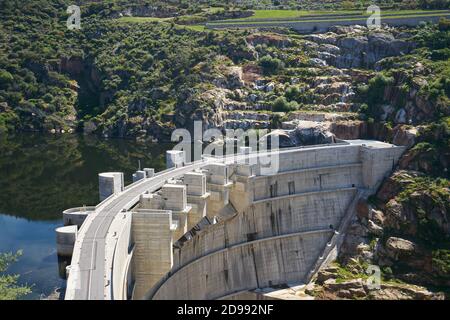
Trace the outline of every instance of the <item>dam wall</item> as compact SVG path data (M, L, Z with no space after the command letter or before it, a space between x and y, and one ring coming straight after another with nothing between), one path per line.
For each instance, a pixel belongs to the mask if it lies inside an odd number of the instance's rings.
M249 242L241 245L233 246L215 253L203 257L188 265L168 279L164 286L159 289L153 299L217 299L235 292L257 288L293 282L305 277L317 259L318 250L326 244L332 231L327 229L310 232L285 235Z
M218 222L197 230L193 237L179 244L173 251L173 267L147 294L145 298L158 299L220 299L247 290L305 282L316 269L324 253L328 255L327 247L331 245L342 226L353 215L355 204L361 189L370 194L374 192L385 176L389 174L405 149L384 143L356 141L349 144L300 149L279 153L279 172L274 175L261 175L258 166L234 164L229 167L233 174L223 173L219 179L212 179L208 182L226 184L229 176L232 183L227 194L228 201L222 204L222 210L214 209L219 218ZM223 215L224 210L232 213Z
M405 148L370 140L353 140L333 144L266 151L261 154L249 152L223 158L206 157L197 162L147 176L143 178L124 188L122 173L109 173L100 175L99 184L108 198L96 207L73 208L65 212L65 223L74 225L57 230L58 249L63 255L73 253L65 299L226 299L244 292L274 286L283 286L305 282L321 267L330 261L338 250L347 225L354 213L356 200L374 193L384 177L391 172ZM276 166L269 171L260 160L261 155L270 156Z
M185 243L181 250L174 250L174 264L173 269L178 269L201 257L231 246L286 234L316 230L331 229L330 226L337 226L345 213L348 205L356 193L356 187L339 190L305 193L256 203L232 218L207 227L192 240Z

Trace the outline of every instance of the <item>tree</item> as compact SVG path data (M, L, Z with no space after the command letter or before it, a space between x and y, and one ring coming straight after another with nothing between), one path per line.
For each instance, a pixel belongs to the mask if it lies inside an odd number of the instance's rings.
M288 102L285 97L278 97L273 103L272 107L272 111L277 112L288 112L296 110L298 107L298 103L294 101Z
M18 251L17 253L4 253L0 254L0 300L15 300L31 292L31 288L27 286L21 286L17 284L20 275L10 275L6 274L7 269L12 263L16 262L21 255L22 255L22 251Z
M260 66L262 67L265 74L273 74L277 73L284 68L284 64L283 63L280 59L276 58L272 58L271 56L267 55L260 59Z

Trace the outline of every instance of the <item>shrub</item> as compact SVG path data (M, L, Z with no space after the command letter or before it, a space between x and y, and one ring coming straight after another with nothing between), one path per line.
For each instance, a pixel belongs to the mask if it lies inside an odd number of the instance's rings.
M268 55L261 58L259 63L262 68L263 68L263 72L266 74L273 74L277 73L283 69L284 68L284 64L280 59L276 58L272 58L272 57Z
M292 86L288 88L285 93L285 97L290 101L298 101L301 97L302 92L299 86Z
M12 75L12 74L5 70L1 69L0 70L0 86L2 87L6 87L5 84L7 84L11 83L14 79Z
M272 109L275 112L289 112L297 109L298 107L298 103L294 101L290 102L287 101L285 97L279 97L273 102Z
M440 31L449 31L450 29L450 19L446 19L445 17L441 17L438 24L438 27Z

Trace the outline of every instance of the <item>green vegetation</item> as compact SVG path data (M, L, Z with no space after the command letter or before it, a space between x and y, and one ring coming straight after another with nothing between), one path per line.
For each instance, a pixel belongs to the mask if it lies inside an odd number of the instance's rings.
M312 15L299 16L298 19L293 18L291 19L286 18L284 19L271 19L271 18L259 20L243 19L233 20L215 21L208 24L211 26L224 26L228 25L231 27L234 25L245 26L246 24L253 25L263 25L267 24L269 25L275 23L280 25L293 23L294 22L320 22L331 21L335 22L344 21L360 21L366 19L368 14L364 12L363 13L357 12L331 12L329 11L320 13L316 16ZM425 13L427 17L441 17L444 13L432 11L418 11L416 12L398 11L382 12L386 15L384 19L394 19L407 17L412 18L422 17ZM334 18L330 18L330 16L335 16Z
M450 250L440 249L442 250L434 250L432 253L432 260L433 268L438 274L447 278L448 280L450 277Z
M276 58L272 58L271 56L267 55L260 59L259 63L261 67L262 67L265 74L268 75L275 74L279 72L284 68L284 64L280 59Z
M16 262L22 253L21 251L14 254L12 253L0 253L0 300L15 300L20 298L30 293L32 289L28 286L22 286L17 284L20 276L18 275L10 275L6 274L7 269L12 263Z
M352 1L349 6L347 4L348 9L346 10L339 9L335 10L252 10L253 14L251 16L244 18L232 19L225 22L241 22L261 20L294 20L297 18L307 19L312 16L343 15L341 16L350 15L358 15L367 16L372 15L365 10L356 10ZM419 9L411 10L392 10L386 9L381 11L383 15L391 15L395 16L434 13L436 12L432 10L423 10ZM343 5L345 6L346 2L344 0Z
M418 221L418 225L417 236L425 245L433 248L438 247L447 247L450 243L450 236L447 231L440 227L439 223L436 219L450 219L450 181L442 178L433 179L429 177L415 177L396 198L416 214ZM447 213L445 217L434 217L430 214L432 210Z
M201 61L214 60L216 56L227 55L236 62L252 57L242 37L235 33L198 33L204 29L198 26L179 26L173 23L161 23L144 18L104 19L108 15L113 15L120 9L110 6L104 2L86 5L83 9L83 31L68 31L65 25L66 13L64 0L58 2L34 1L24 5L12 0L7 0L0 12L3 23L0 27L2 42L0 49L0 103L6 103L7 112L0 119L0 130L4 131L14 129L48 131L81 127L85 123L93 123L97 131L112 136L135 136L146 128L142 127L143 123L157 123L161 126L172 127L172 123L163 116L172 113L193 96L202 90L202 78L208 75L194 70ZM142 23L130 23L143 20L147 21Z
M337 268L336 283L342 283L350 280L359 279L366 280L372 275L367 272L370 265L368 262L361 259L352 259L345 264L337 262L334 262L332 265ZM400 284L405 283L400 280L393 277L392 270L388 267L384 267L386 268L381 268L381 283L394 284Z
M293 111L298 109L298 103L294 101L288 102L285 97L278 97L273 103L272 107L272 111L277 112L288 112Z

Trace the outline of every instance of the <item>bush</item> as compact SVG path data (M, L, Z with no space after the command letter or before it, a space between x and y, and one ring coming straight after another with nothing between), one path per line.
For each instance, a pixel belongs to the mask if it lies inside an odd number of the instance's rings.
M262 68L263 68L263 72L266 74L274 74L279 72L284 68L284 64L280 59L276 58L272 58L272 57L268 55L261 58L259 63Z
M432 252L432 264L433 270L434 270L440 275L447 276L445 277L450 277L450 250L440 249L442 250L436 250Z
M272 107L272 111L277 112L288 112L296 110L298 107L298 103L294 101L290 102L287 101L285 97L278 97L273 103Z
M446 17L441 17L438 24L438 27L440 31L449 31L450 29L450 20L445 18Z
M369 86L367 90L368 100L369 107L370 106L382 103L384 102L384 91L387 86L393 84L394 80L392 77L388 77L380 73L381 74L378 74L373 78L369 80Z
M285 97L290 101L299 101L299 100L301 97L302 92L299 86L292 86L288 88L285 93Z
M6 87L5 84L7 84L11 83L14 79L12 75L12 74L5 70L1 69L0 70L0 87Z

